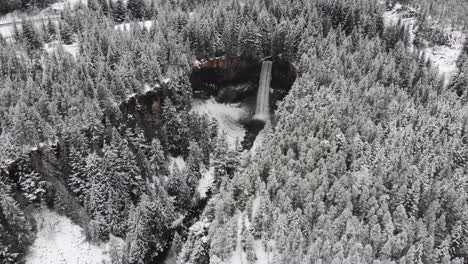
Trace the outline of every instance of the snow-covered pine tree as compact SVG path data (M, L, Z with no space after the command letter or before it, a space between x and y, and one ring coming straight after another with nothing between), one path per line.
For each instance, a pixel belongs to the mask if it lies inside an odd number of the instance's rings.
M118 0L113 8L113 17L115 22L120 23L124 22L126 19L127 13L127 9L123 1L124 0Z
M128 262L132 264L147 263L151 263L153 258L159 255L170 243L172 236L171 224L175 219L174 209L167 195L161 189L159 194L143 195L139 204L132 210L129 222L130 223L129 230L127 237L127 251L126 258Z
M22 30L22 38L24 39L29 50L35 50L41 48L42 48L43 44L40 39L40 37L35 28L32 22L28 20L23 20L21 24Z
M263 54L262 47L262 37L259 30L253 22L249 22L241 27L239 36L240 38L240 54L243 58L255 61L260 60Z
M67 22L63 21L62 20L59 24L60 39L62 40L64 44L68 45L73 44L73 34L72 30L70 26Z
M141 19L144 17L145 13L145 4L144 0L128 0L127 4L127 8L129 12L133 17L137 19Z

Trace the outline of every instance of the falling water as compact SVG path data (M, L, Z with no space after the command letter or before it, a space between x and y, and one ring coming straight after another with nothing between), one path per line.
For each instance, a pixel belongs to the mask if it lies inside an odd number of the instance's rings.
M263 61L262 68L260 78L259 87L257 97L257 102L255 114L253 119L259 119L265 121L269 120L269 99L270 87L271 77L272 61Z

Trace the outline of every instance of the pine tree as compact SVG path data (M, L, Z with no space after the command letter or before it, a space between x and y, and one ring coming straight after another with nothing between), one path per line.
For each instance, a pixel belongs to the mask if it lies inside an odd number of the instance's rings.
M149 160L151 168L155 176L160 177L167 175L168 175L168 171L166 159L164 154L163 149L158 139L153 139L151 143L151 148L149 154Z
M151 196L143 195L139 204L131 213L129 231L127 238L127 257L128 263L151 263L153 258L163 251L169 245L172 234L171 225L175 218L174 209L169 201L167 195L163 193L159 193Z
M118 0L116 3L115 7L113 7L113 17L115 22L120 23L124 22L126 19L127 10L123 1L124 0Z
M145 13L145 4L143 0L128 0L127 4L127 8L130 13L133 17L137 19L141 19L144 17Z
M71 28L67 22L63 21L59 23L59 27L60 37L64 44L68 45L73 44L73 33Z
M229 15L226 19L222 35L222 37L224 44L225 52L226 56L231 57L237 56L238 55L239 43L239 25L237 19L234 15Z
M182 118L180 113L169 98L166 98L163 105L162 110L162 121L164 125L163 136L163 141L165 148L174 156L184 155L188 148L188 129L187 125Z
M22 33L23 37L22 38L24 39L29 50L34 50L42 48L43 44L41 41L39 36L31 21L26 20L22 20Z
M54 22L49 18L47 24L47 30L49 37L48 41L51 41L57 38L57 28Z
M253 22L249 22L249 23L243 26L240 31L240 55L244 58L255 61L259 60L262 56L262 49L261 36L259 30Z
M10 188L0 181L0 232L3 236L0 236L0 259L4 263L19 263L23 258L26 252L27 247L34 241L34 235L30 224L24 213L20 208L16 201L12 198Z

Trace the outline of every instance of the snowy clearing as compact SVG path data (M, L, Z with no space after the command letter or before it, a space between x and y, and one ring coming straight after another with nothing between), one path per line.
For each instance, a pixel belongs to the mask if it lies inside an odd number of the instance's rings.
M110 258L108 253L112 248L114 244L121 248L123 241L117 238L113 238L107 243L100 245L94 245L86 241L82 228L75 224L69 219L45 208L43 208L33 215L37 222L38 228L37 237L30 249L26 259L26 264L57 264L61 263L86 264L91 264L110 263Z
M447 86L455 75L458 73L458 68L456 63L461 53L462 53L465 39L465 35L459 31L453 31L449 33L449 45L447 46L438 45L430 46L426 43L426 47L424 50L425 58L423 59L430 60L433 64L433 66L437 68L441 78L444 78L444 85Z
M137 25L141 28L144 28L148 30L153 26L153 21L149 20L148 21L144 21L135 23L127 23L119 24L115 26L114 27L115 30L124 31L129 31L134 27Z
M426 39L424 44L425 48L420 52L425 54L424 59L431 61L434 67L437 68L440 78L443 78L445 87L449 84L452 78L457 74L458 70L456 63L457 60L462 51L465 39L465 35L461 31L455 30L452 28L445 28L444 31L448 32L449 41L449 45L431 45ZM412 52L414 48L413 42L418 29L416 26L416 16L415 18L416 11L414 8L403 6L400 4L396 4L394 8L390 11L384 12L383 18L385 27L395 25L400 21L401 21L410 35L410 51ZM435 28L440 27L436 22L432 22L431 27Z
M218 123L218 128L220 133L224 132L226 135L228 143L230 147L234 148L237 140L240 142L243 138L245 134L245 128L238 122L243 119L248 117L249 113L248 109L240 104L224 104L216 102L214 98L211 98L207 100L202 100L198 99L194 100L192 107L192 111L201 115L207 115L211 118L215 118Z

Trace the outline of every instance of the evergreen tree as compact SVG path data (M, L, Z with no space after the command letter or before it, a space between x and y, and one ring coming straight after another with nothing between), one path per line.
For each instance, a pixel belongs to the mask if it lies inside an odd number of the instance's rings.
M175 219L174 209L171 204L166 194L160 193L153 196L143 195L141 200L137 207L132 211L129 223L131 223L127 239L127 257L128 263L151 263L153 258L159 255L170 244L170 240L172 236L171 224Z
M64 44L68 45L73 44L73 33L71 28L67 22L63 21L59 23L59 27L60 37Z
M24 39L29 50L34 50L42 48L43 44L40 39L39 35L34 27L32 22L27 20L23 20L21 24L22 32L22 39Z
M127 8L130 13L133 17L137 19L141 19L144 17L145 13L145 2L142 0L128 0L127 4Z
M260 59L262 57L262 53L261 36L259 30L253 22L249 22L249 23L243 26L240 31L240 55L245 58L255 61Z
M113 8L113 17L115 22L120 23L124 22L126 20L127 10L127 9L123 1L124 0L118 0Z

